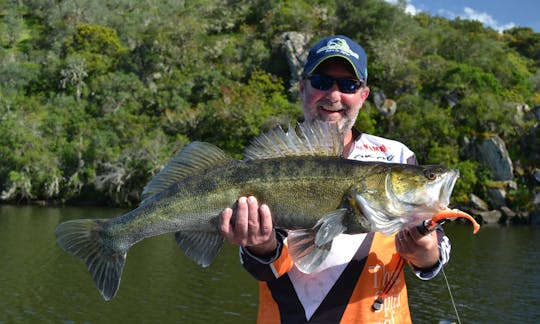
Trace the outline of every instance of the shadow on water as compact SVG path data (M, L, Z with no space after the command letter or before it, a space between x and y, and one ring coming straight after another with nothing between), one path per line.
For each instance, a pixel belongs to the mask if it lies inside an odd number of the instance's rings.
M57 248L53 232L57 224L68 219L118 216L127 210L104 208L56 208L0 206L0 323L40 322L69 323L206 323L217 320L221 323L255 323L257 307L257 283L239 265L237 248L227 244L214 263L209 268L202 268L185 257L175 243L172 234L148 239L136 245L129 251L118 295L112 301L104 302L81 261ZM445 227L453 245L451 261L445 270L463 323L535 323L540 321L540 310L537 300L540 283L535 271L540 255L540 229L525 227L501 228L483 228L473 237L470 227L450 224ZM436 323L441 320L457 321L443 276L427 282L418 280L406 269L412 315L415 323Z

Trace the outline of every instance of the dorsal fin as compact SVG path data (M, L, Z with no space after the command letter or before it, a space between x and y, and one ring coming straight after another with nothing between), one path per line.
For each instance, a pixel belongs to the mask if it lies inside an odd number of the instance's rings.
M233 159L215 145L205 142L192 142L184 147L159 173L155 175L145 187L142 194L143 200L141 204L145 204L151 196L161 192L168 188L173 184L190 175L198 171L222 164Z
M272 158L297 156L340 156L343 151L343 140L336 124L317 121L309 122L298 123L295 131L290 125L287 132L280 127L275 128L267 132L262 134L253 140L244 152L244 156L245 160L269 159Z

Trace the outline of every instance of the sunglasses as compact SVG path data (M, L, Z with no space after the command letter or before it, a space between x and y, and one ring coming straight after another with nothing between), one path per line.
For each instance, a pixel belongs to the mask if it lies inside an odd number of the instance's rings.
M307 77L310 81L312 87L316 89L324 91L328 90L336 83L340 92L345 93L355 93L363 86L363 82L355 79L349 79L343 78L339 79L337 78L333 78L329 76L320 74L313 74Z

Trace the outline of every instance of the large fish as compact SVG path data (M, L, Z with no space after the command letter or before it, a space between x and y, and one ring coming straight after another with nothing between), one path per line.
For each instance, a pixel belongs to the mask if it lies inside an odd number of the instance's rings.
M106 301L112 299L118 290L127 252L132 245L146 238L175 231L176 242L188 257L204 266L210 265L218 253L224 240L218 230L219 216L223 209L234 205L239 196L254 195L261 202L270 206L276 227L289 229L288 245L291 256L299 269L307 273L312 272L325 258L334 237L342 233L358 233L374 231L390 234L406 226L416 224L447 208L452 190L459 173L455 170L439 165L421 166L349 160L340 157L343 148L342 139L335 125L319 122L311 124L304 123L287 131L277 128L257 137L245 151L244 160L234 160L212 144L201 142L194 142L188 145L159 173L150 181L143 191L144 199L139 207L121 216L110 219L84 219L68 221L58 225L56 232L57 242L62 249L84 260L95 283Z

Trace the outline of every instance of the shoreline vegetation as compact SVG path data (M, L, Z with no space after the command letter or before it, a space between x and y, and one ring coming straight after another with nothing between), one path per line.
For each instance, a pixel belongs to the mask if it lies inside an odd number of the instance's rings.
M0 9L0 204L16 204L132 207L138 204L144 186L183 146L192 141L210 141L238 159L251 139L272 126L292 124L301 117L295 84L303 58L312 41L329 34L346 34L364 46L369 58L369 85L372 92L356 124L362 131L400 140L416 152L420 164L443 164L461 171L451 204L468 208L488 222L536 223L540 217L540 34L527 27L516 27L501 33L483 26L480 22L458 19L451 20L422 13L412 16L404 12L404 3L393 5L381 0L345 1L227 1L203 0L196 3L150 0L142 3L125 0L73 1L54 2L34 0L5 3ZM300 35L296 44L283 35Z

